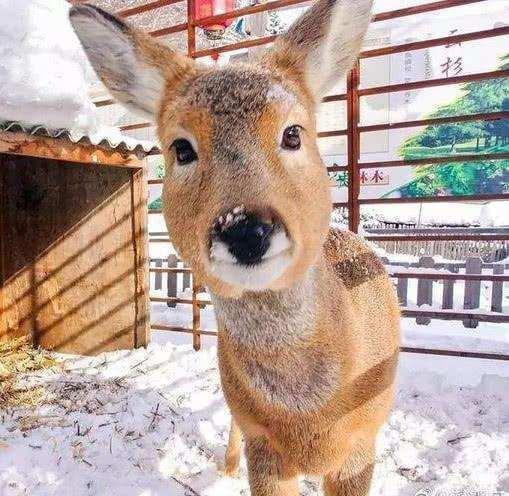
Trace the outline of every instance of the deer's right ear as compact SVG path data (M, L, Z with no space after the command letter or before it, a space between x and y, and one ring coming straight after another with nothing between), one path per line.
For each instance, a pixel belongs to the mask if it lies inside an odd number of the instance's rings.
M281 70L304 80L308 88L314 96L315 101L319 101L352 66L360 51L363 39L371 19L371 11L373 0L318 0L306 12L291 25L288 31L277 39L272 50L268 54L267 61Z
M116 99L134 111L154 120L166 85L176 85L184 78L195 71L195 64L191 59L157 42L147 35L134 29L113 15L95 6L89 5L79 5L71 8L69 14L71 23L80 41L95 72Z

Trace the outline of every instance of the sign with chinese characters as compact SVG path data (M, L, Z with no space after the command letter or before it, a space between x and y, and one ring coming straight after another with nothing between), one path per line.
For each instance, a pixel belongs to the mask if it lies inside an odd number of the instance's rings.
M369 169L361 171L360 176L361 186L382 186L390 184L390 177L388 173L382 169ZM343 187L348 186L348 173L343 171L330 174L332 186Z
M369 169L365 170L362 170L360 174L361 185L370 185L375 186L390 185L390 178L389 174L385 171L381 169Z
M396 128L360 133L360 163L372 163L374 168L360 170L361 198L390 198L401 197L414 198L436 196L466 196L507 192L508 161L499 159L487 160L481 156L509 152L509 119L498 121L449 122L441 124ZM483 15L479 16L478 5L467 4L440 11L440 15L430 12L391 21L374 23L368 32L364 48L368 49L452 36L450 43L377 57L360 59L360 89L430 80L440 80L509 68L509 36L498 36L469 41L456 41L454 36L509 25L509 10L498 1L483 3ZM360 98L360 126L367 126L506 110L509 78L436 85L428 87L364 96ZM345 102L335 100L322 104L317 116L318 131L329 132L346 129L347 123ZM346 137L333 135L319 139L319 151L327 165L344 165L348 162ZM346 172L331 174L333 201L346 202L348 177ZM377 167L378 163L394 161L406 162L418 159L418 166ZM451 160L432 164L426 163L426 158L451 156ZM461 156L476 154L480 155L478 161L460 161ZM384 3L389 10L393 0L388 0ZM331 94L345 93L344 89Z

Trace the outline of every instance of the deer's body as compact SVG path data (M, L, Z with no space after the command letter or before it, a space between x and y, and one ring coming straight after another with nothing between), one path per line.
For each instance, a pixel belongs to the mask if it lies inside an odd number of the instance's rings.
M206 68L158 43L94 6L76 6L71 11L71 20L96 71L118 100L148 114L155 120L167 165L163 193L163 209L174 246L212 296L219 326L219 362L223 390L234 419L226 459L227 473L236 470L243 435L245 442L252 496L297 496L297 477L301 474L323 475L326 496L367 496L373 465L375 436L390 410L398 348L398 306L391 284L380 261L367 245L353 234L330 229L330 184L316 145L315 107L320 98L351 65L357 55L370 18L371 0L320 0L255 64Z
M223 389L234 418L247 439L264 439L271 448L280 455L283 469L289 477L298 474L322 475L338 472L349 457L360 452L367 455L356 459L354 466L361 472L373 463L372 449L377 432L387 415L392 402L392 387L399 345L398 330L399 310L382 263L365 243L350 233L331 229L324 247L323 254L307 278L291 289L278 293L253 293L233 302L227 299L213 298L222 329L219 338L219 360Z

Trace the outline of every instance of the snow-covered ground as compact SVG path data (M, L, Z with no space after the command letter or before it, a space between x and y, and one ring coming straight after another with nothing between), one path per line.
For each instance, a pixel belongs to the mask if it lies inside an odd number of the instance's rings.
M95 128L97 123L95 107L88 96L88 82L92 77L92 70L77 38L68 20L69 3L63 0L1 1L2 13L0 17L0 120L10 120L37 125L41 124L53 129L60 128L79 129L87 131Z
M42 385L45 398L40 406L33 408L14 408L0 412L0 496L50 496L55 495L92 496L228 496L249 494L244 463L238 478L227 478L220 473L227 437L229 417L219 385L214 337L205 339L203 351L193 352L187 335L155 333L148 349L104 354L94 358L61 356L63 370L50 369L31 373L21 379L17 387L26 388ZM380 434L372 495L478 495L509 494L509 368L506 362L411 355L403 354L400 362L396 405L388 422ZM317 481L302 481L302 495L320 495Z

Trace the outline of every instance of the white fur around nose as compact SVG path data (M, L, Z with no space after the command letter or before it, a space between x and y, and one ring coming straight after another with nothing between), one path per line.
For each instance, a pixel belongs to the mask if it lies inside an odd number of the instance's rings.
M267 101L276 101L290 105L294 105L297 101L296 96L288 91L280 84L272 84L269 89L266 97Z
M211 271L216 277L225 282L251 290L262 290L267 288L270 284L281 276L291 263L291 241L283 230L279 230L272 237L270 246L259 264L247 266L238 263L234 256L230 253L226 244L218 240L213 240L210 250L210 267Z

